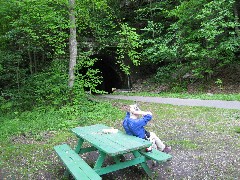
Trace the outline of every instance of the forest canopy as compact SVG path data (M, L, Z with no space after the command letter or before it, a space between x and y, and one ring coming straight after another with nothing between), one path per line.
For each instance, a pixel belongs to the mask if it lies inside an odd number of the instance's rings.
M100 70L92 67L101 59L93 57L97 54L113 54L115 63L123 73L128 76L132 73L129 65L154 67L155 82L160 83L174 82L180 84L190 83L194 81L207 81L226 68L240 67L240 29L239 19L240 15L240 2L235 0L106 0L16 0L6 0L0 2L0 73L1 109L8 109L14 106L28 108L40 104L61 106L69 102L74 103L74 99L78 99L84 96L84 90L88 89L92 92L100 93L98 86L102 81ZM73 68L75 77L73 87L68 87L70 59L71 53L69 40L71 36L70 32L72 28L76 30L76 46L77 50L76 63ZM75 20L71 22L69 16L71 12Z

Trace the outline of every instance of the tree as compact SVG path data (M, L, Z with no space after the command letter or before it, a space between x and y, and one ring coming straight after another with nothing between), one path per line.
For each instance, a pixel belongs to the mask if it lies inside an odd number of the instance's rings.
M74 69L76 65L77 53L77 47L76 30L75 13L75 0L69 0L69 10L70 28L69 45L70 58L69 63L69 82L68 84L70 88L72 88L74 83L75 76L74 73Z
M240 37L240 33L239 24L240 23L239 20L240 16L239 12L240 6L240 2L237 0L236 0L234 4L234 9L235 23L239 25L237 25L235 26L235 30L237 35L239 36L237 37Z
M221 0L217 1L199 0L183 0L185 1L180 1L171 8L162 2L159 3L155 2L150 9L151 13L148 18L147 26L142 29L144 33L142 33L144 50L142 54L152 62L165 64L169 68L159 67L159 70L164 69L169 72L169 77L178 77L174 80L180 83L186 73L190 74L196 79L211 79L221 68L226 67L236 61L237 59L235 55L239 48L240 42L237 34L239 25L236 10L234 19L234 11L233 7L238 7L237 1L233 0ZM160 16L163 20L156 18ZM174 78L167 78L172 80Z

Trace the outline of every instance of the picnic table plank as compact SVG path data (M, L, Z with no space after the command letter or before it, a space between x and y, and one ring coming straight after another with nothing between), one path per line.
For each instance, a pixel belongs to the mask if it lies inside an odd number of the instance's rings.
M88 180L100 180L101 178L83 159L73 150L66 144L62 144L54 147L55 150L64 163L75 179Z
M119 147L110 146L111 142L106 142L105 139L101 139L97 138L91 134L82 130L82 132L81 130L82 135L78 133L78 130L76 130L72 132L76 132L77 135L81 135L80 137L87 141L93 145L97 147L97 149L107 152L108 154L115 155L118 150ZM105 145L108 144L107 146Z
M170 159L172 158L172 156L166 153L159 151L155 149L152 149L152 152L147 152L143 151L139 152L148 158L148 159L152 159L155 160L159 162L165 162Z
M103 133L102 129L109 129L109 127L100 124L94 125L86 127L78 127L71 130L78 136L93 144L99 149L105 152L111 156L116 156L114 155L126 153L141 148L148 147L152 144L150 142L140 138L135 138L137 137L127 135L119 130L118 133L108 134Z
M113 165L100 168L94 168L95 171L100 175L106 174L111 172L126 168L132 166L145 162L145 157L143 156L141 157L137 157L131 160L129 160L127 161L114 164Z

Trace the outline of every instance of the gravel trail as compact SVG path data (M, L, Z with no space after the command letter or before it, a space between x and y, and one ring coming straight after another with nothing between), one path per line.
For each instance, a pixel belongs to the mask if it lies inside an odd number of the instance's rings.
M177 105L192 106L201 106L218 108L231 109L240 109L240 101L230 101L212 100L206 100L192 99L188 99L170 98L152 97L134 96L115 95L103 95L102 97L114 99L132 100L134 101L149 102L167 104Z

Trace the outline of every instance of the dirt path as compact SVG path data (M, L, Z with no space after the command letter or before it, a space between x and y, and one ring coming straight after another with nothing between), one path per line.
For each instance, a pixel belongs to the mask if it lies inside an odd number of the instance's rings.
M137 101L146 102L150 102L166 104L178 105L191 106L201 106L218 108L231 109L240 109L240 101L230 101L212 100L207 100L189 99L170 98L152 97L134 96L113 95L112 95L103 95L102 97L114 99L119 99Z

